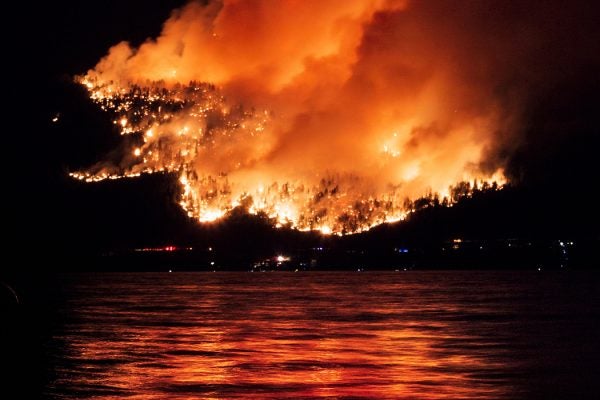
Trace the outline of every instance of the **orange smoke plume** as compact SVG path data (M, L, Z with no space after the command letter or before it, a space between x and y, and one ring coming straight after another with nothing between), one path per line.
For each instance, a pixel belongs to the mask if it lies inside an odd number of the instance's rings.
M478 24L480 6L469 2L470 10L428 6L433 2L370 0L329 1L321 0L225 0L206 3L192 2L172 14L159 37L134 48L124 42L115 45L93 70L78 78L88 89L92 99L115 116L115 123L123 134L135 134L138 144L116 163L103 162L83 172L71 173L76 178L91 181L162 171L177 171L182 188L181 206L193 217L203 222L217 219L239 205L251 212L264 212L282 224L337 233L361 231L379 223L400 219L407 212L405 199L436 193L446 197L450 186L462 181L504 182L502 162L488 156L499 141L509 142L506 136L519 118L497 90L503 78L495 69L504 49L486 47L470 30L470 24Z

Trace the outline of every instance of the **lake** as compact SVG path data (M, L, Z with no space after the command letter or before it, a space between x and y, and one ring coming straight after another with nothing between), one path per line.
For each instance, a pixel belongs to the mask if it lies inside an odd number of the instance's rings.
M594 398L599 391L598 372L600 309L599 275L582 271L548 272L514 272L408 271L404 272L205 273L122 273L61 275L59 282L62 297L56 308L56 321L44 346L50 369L44 392L46 398L59 399L270 399L483 399Z

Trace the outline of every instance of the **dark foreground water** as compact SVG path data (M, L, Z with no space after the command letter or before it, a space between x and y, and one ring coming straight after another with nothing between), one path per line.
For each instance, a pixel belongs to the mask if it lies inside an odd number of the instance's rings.
M64 276L60 282L65 297L58 311L58 321L45 350L51 367L46 397L61 399L228 399L282 398L465 399L598 398L600 298L598 276L590 273L458 272L434 272L374 273L211 273L89 274Z

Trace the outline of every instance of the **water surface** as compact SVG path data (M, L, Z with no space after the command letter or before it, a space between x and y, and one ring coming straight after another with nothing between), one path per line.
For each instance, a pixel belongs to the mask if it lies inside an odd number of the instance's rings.
M385 273L178 273L88 274L67 275L60 279L65 298L58 312L58 322L46 349L52 369L45 395L57 399L253 399L257 398L406 399L475 399L594 398L597 392L598 327L600 311L599 277L591 273L459 272L409 272Z

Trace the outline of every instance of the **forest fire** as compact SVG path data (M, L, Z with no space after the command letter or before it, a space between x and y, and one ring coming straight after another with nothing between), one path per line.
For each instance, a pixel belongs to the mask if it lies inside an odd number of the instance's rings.
M498 82L485 80L463 53L473 39L461 32L428 29L438 23L406 1L355 0L346 2L281 2L281 7L269 7L266 1L191 3L174 13L164 26L161 36L134 49L126 43L116 44L94 69L76 79L88 90L91 99L110 115L117 130L130 137L120 159L103 162L70 176L88 182L139 176L147 173L168 172L177 173L182 190L179 203L189 216L203 222L218 220L239 206L251 213L264 213L281 225L304 230L320 230L323 234L360 232L382 223L402 219L415 208L410 199L425 197L450 204L457 199L452 193L463 182L470 182L464 191L504 185L503 162L490 156L500 135L506 135L515 119L493 92ZM454 35L455 45L439 49L440 35Z

